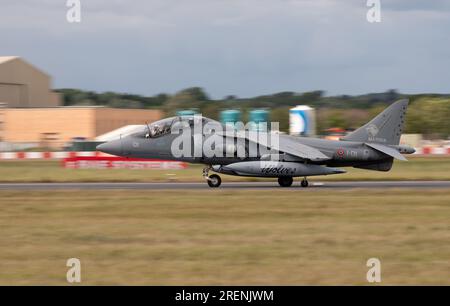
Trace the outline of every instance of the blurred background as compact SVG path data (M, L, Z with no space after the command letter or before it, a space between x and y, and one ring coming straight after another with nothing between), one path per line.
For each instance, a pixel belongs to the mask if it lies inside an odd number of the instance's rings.
M338 2L329 0L311 1L306 0L220 1L195 0L183 3L171 0L133 1L75 1L68 3L29 0L20 2L7 0L3 2L0 18L0 151L91 151L96 145L81 142L105 141L127 131L126 127L156 120L166 116L199 113L224 122L233 121L255 122L276 121L282 132L336 138L360 126L386 106L400 98L409 98L411 102L402 141L418 148L418 153L446 152L450 128L450 98L448 84L450 77L450 44L447 38L450 25L450 4L442 0L431 2L396 0L382 3L380 22L368 23L367 14L372 7L363 1ZM298 122L303 113L310 123Z
M249 128L256 129L265 128L263 123L278 122L280 131L286 133L303 136L314 136L337 139L365 123L394 101L403 98L410 99L405 132L400 142L416 147L419 154L448 154L450 127L450 95L436 93L404 94L392 89L385 92L354 95L327 96L324 91L298 92L288 91L247 98L241 98L231 95L221 99L212 99L204 89L199 87L186 88L171 94L162 93L154 96L146 96L127 93L90 91L79 89L52 89L51 84L51 76L25 59L17 56L1 56L0 61L0 102L0 150L4 152L23 151L94 151L97 144L118 137L136 126L155 121L167 116L200 114L227 123L234 123L240 121L254 123Z

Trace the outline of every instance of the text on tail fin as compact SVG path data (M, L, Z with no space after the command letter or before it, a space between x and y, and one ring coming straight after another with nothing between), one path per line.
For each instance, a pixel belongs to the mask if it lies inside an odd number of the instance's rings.
M369 122L348 135L340 139L348 141L366 142L381 143L391 145L399 145L401 135L403 130L408 101L407 99L403 99L392 104Z

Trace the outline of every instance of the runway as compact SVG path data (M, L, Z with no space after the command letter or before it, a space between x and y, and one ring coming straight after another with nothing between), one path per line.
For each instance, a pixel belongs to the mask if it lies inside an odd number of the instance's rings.
M224 183L218 188L211 188L204 182L183 183L179 182L143 183L135 182L103 182L93 183L89 182L73 183L0 183L0 190L102 190L120 189L141 190L232 190L255 189L300 190L302 191L311 190L317 191L335 189L333 190L361 188L376 189L395 188L406 189L450 189L450 181L354 181L338 182L334 181L314 182L310 182L310 186L306 188L301 188L299 182L295 181L292 187L286 188L279 187L277 182L234 182Z

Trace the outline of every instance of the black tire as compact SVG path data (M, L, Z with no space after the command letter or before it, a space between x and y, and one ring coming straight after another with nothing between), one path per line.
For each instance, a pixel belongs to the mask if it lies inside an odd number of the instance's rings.
M219 175L213 174L214 175L210 175L208 180L207 181L209 187L216 188L220 186L221 184L221 179Z
M293 178L291 177L279 177L278 180L279 185L282 187L289 187L291 186L293 182Z
M305 179L304 178L301 182L301 186L304 187L308 187L309 184L307 180Z

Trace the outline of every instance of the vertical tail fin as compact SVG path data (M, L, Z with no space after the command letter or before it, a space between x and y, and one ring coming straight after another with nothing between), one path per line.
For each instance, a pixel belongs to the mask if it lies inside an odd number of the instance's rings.
M400 137L402 133L404 124L407 107L409 101L406 99L402 99L392 104L369 122L343 138L340 140L363 142L367 142L380 143L390 145L398 145L400 141Z

